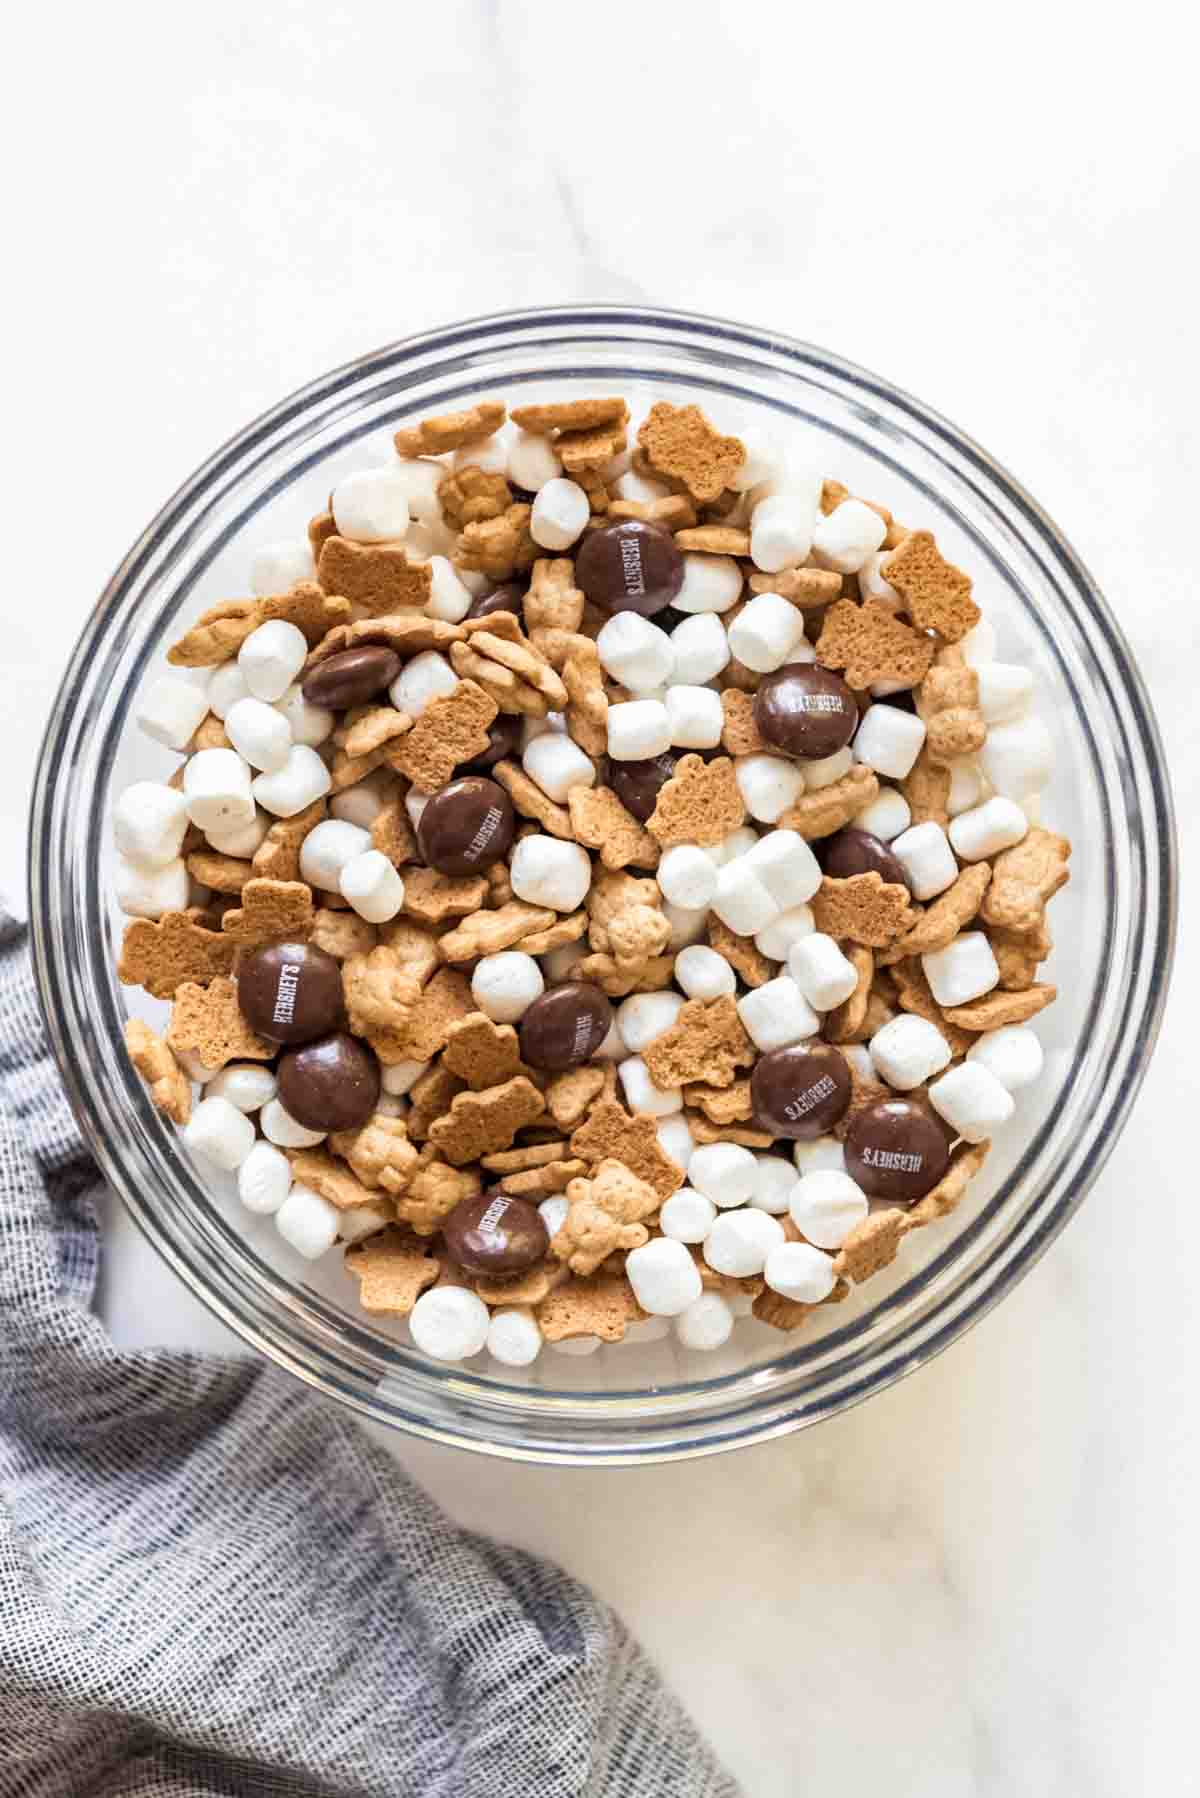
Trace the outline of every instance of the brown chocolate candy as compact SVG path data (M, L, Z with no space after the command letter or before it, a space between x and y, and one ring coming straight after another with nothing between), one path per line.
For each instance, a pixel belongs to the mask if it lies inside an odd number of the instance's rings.
M436 792L422 810L417 827L418 846L428 866L448 875L461 876L477 874L504 858L515 836L515 814L511 798L498 784L483 776L460 776Z
M755 695L753 716L760 734L770 745L798 758L820 759L836 753L848 743L858 729L859 713L853 692L839 674L815 664L790 663L761 678Z
M675 751L668 750L653 758L633 761L612 761L608 770L608 785L628 811L640 822L645 823L653 814L661 788L674 774L679 758Z
M277 1067L279 1097L286 1111L300 1124L309 1130L330 1132L356 1128L365 1123L377 1107L381 1085L379 1065L373 1053L355 1037L345 1032L334 1032L299 1047L286 1050Z
M672 536L660 527L636 520L624 520L599 528L584 539L575 560L575 580L590 602L609 614L630 609L648 617L662 611L677 596L683 584L684 562Z
M474 600L465 615L467 619L477 619L503 611L513 614L520 622L523 618L524 590L515 584L505 584L481 595Z
M504 759L520 758L522 727L522 718L517 715L500 713L488 728L488 748L469 762L461 765L466 770L479 770L489 768Z
M445 1246L451 1260L470 1274L495 1278L521 1273L543 1259L549 1246L549 1232L536 1206L527 1200L495 1189L461 1201L445 1218L442 1225Z
M852 1094L852 1083L846 1060L835 1047L815 1041L769 1051L758 1058L751 1077L751 1096L754 1113L765 1129L775 1136L794 1140L809 1141L827 1133L846 1113Z
M271 1041L291 1044L307 1042L336 1028L343 1022L343 988L340 966L334 958L314 945L288 940L256 948L243 956L238 968L238 1001L243 1014L255 1032Z
M385 646L366 645L334 654L319 664L302 684L303 697L311 704L339 712L366 703L390 684L400 672L401 662L398 654Z
M921 1106L910 1100L896 1098L877 1102L857 1113L849 1124L845 1145L846 1171L869 1197L904 1206L914 1203L935 1187L949 1165L949 1143L944 1129Z
M547 1071L561 1071L588 1062L607 1036L613 1020L613 1007L601 988L586 982L566 982L548 989L531 1004L522 1017L519 1034L522 1057L530 1066Z
M816 852L824 873L832 878L844 879L870 872L878 872L886 883L897 883L909 886L908 878L902 865L883 840L868 831L852 826L848 826L817 843Z

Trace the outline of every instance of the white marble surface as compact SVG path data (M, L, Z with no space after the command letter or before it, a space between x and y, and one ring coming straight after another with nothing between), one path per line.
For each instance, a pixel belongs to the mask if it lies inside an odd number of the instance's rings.
M1021 476L1073 539L1113 600L1157 699L1185 830L1200 814L1195 573L1181 533L1194 525L1194 260L1185 253L1200 197L1191 74L1171 8L1152 0L1117 30L1070 9L1018 4L984 20L958 8L860 6L850 15L765 4L570 8L534 0L445 0L438 6L213 0L189 19L129 0L115 8L25 13L2 124L11 171L5 448L9 505L0 880L19 882L26 787L61 663L100 583L166 493L226 434L302 380L368 347L448 319L513 304L577 298L651 299L773 323L878 369L950 414ZM815 1791L911 1798L1119 1798L1191 1788L1200 1444L1194 1374L1200 1352L1193 1134L1197 1062L1184 1028L1199 969L1185 930L1172 1009L1134 1118L1082 1214L1007 1304L929 1369L830 1426L730 1458L645 1472L570 1474L509 1467L397 1441L394 1452L461 1518L556 1555L621 1607L756 1798ZM104 1309L121 1340L229 1346L120 1217L112 1220Z

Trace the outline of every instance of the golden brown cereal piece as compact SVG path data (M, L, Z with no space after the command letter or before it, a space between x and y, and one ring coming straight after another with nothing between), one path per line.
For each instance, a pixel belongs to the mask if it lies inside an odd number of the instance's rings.
M447 1110L454 1097L463 1089L463 1083L438 1061L425 1070L414 1083L409 1093L409 1108L406 1118L410 1140L425 1142L432 1123ZM434 1156L434 1151L428 1146L421 1152L426 1160Z
M606 871L595 876L585 901L590 923L589 942L594 949L606 951L611 946L607 928L615 918L634 907L643 906L656 907L661 903L657 882L650 878L640 878L617 871Z
M332 792L337 793L357 784L385 763L393 752L388 744L358 756L350 756L344 748L336 748L330 771Z
M497 517L466 525L458 538L455 561L460 568L484 573L497 582L507 581L515 573L529 570L538 556L538 548L529 532L531 506L521 501L511 505Z
M484 1092L463 1092L454 1097L448 1113L433 1122L429 1130L429 1140L453 1165L460 1166L480 1160L482 1156L510 1146L518 1130L541 1115L545 1107L542 1095L526 1076L518 1076Z
M420 791L434 792L449 782L457 766L484 753L488 746L488 728L498 713L496 703L471 680L461 680L453 692L433 698L400 743L392 762Z
M654 404L638 432L638 443L653 471L686 488L692 499L700 504L715 501L733 481L745 458L745 448L739 439L718 434L698 407L692 405L677 407L663 401Z
M202 923L203 913L194 910L165 913L160 920L133 919L126 925L117 970L118 978L123 984L143 987L154 999L169 999L184 982L203 986L216 977L231 973L236 946L225 936Z
M345 1268L359 1281L359 1299L363 1310L370 1313L402 1316L410 1313L421 1292L436 1281L440 1272L439 1262L428 1255L406 1230L392 1226L348 1248L344 1257Z
M380 928L380 942L394 952L402 971L416 981L419 986L424 986L441 964L437 936L431 929L403 917L398 917Z
M265 837L251 859L255 877L293 883L299 878L299 852L305 837L326 815L326 802L322 799L314 802L303 811L288 819L280 819L270 826Z
M496 1023L484 1013L476 1011L450 1026L442 1064L463 1080L473 1091L485 1091L519 1075L529 1077L530 1071L521 1060L517 1032L511 1025Z
M887 1209L872 1214L851 1231L834 1260L834 1270L837 1276L845 1278L859 1285L894 1261L902 1238L906 1233L906 1213L897 1209Z
M402 796L387 801L370 826L373 847L381 852L398 868L415 858L417 854L416 838Z
M424 651L433 650L443 651L463 637L461 627L411 611L402 611L361 619L348 626L340 626L328 633L307 657L303 672L305 677L332 655L363 645L381 645L392 649L405 661Z
M311 889L301 881L281 881L257 876L245 883L241 893L241 906L225 912L222 922L223 931L243 950L279 939L306 940L311 933L313 925L313 901Z
M938 1185L907 1211L905 1219L908 1230L916 1229L952 1212L958 1205L970 1181L983 1165L990 1149L990 1141L985 1140L973 1145L962 1144L954 1153L949 1166Z
M979 695L978 676L974 670L965 666L934 666L916 691L917 713L926 724L927 732L923 753L935 767L975 753L985 742L987 731L978 702Z
M490 1307L520 1307L528 1310L538 1304L571 1276L557 1261L549 1260L531 1267L523 1273L504 1279L485 1279L477 1275L469 1276L471 1285L479 1298Z
M367 756L410 731L414 721L409 715L391 706L374 705L356 709L346 714L343 725L333 733L333 740L351 759Z
M414 426L403 427L395 432L393 440L397 455L405 459L440 455L489 438L504 422L507 410L500 402L484 400L466 410L434 416L421 420Z
M968 1032L957 1027L942 1011L934 999L919 958L910 957L894 964L890 970L895 982L898 1004L901 1010L911 1012L924 1018L939 1030L949 1045L955 1058L961 1057L971 1045L973 1038Z
M828 1042L836 1043L849 1043L861 1040L868 1010L874 971L874 955L869 947L848 943L843 950L855 970L859 982L848 1000L825 1015L823 1034Z
M726 995L712 1001L690 1000L683 1005L673 1025L646 1046L642 1054L654 1084L664 1090L678 1089L694 1081L717 1087L731 1086L738 1068L753 1065L755 1049L740 1019L733 995Z
M510 417L520 428L537 435L546 435L556 430L583 431L614 423L624 423L628 417L628 406L623 398L615 396L527 405L511 409Z
M578 480L581 476L598 475L600 470L626 447L627 408L623 417L596 426L562 433L555 439L554 448L562 462L567 476Z
M438 497L447 521L455 530L461 530L466 524L485 521L499 516L507 510L513 499L509 486L503 475L471 465L447 474L438 485Z
M227 856L211 850L197 850L185 857L188 874L201 885L223 894L238 895L247 881L254 874L250 860Z
M474 1172L452 1168L438 1158L424 1159L431 1151L423 1151L422 1164L414 1174L406 1191L396 1202L397 1216L420 1236L428 1236L436 1231L444 1218L462 1200L476 1196L481 1188L481 1180Z
M751 693L730 687L721 692L721 702L725 720L721 739L722 747L733 757L759 753L774 753L760 734L754 716L754 701Z
M991 867L985 862L979 862L961 870L953 885L931 903L906 933L887 948L880 959L885 964L908 957L931 953L946 947L975 916L991 879Z
M754 1128L752 1124L728 1125L716 1125L699 1113L691 1111L686 1116L694 1140L697 1145L719 1142L728 1142L752 1149L770 1149L774 1140L770 1133Z
M203 667L219 665L234 656L257 623L257 606L255 600L235 600L220 603L202 613L193 626L168 650L166 659L172 666Z
M553 925L556 915L551 911L514 900L494 910L480 909L465 917L458 926L441 937L438 946L440 957L447 962L468 961L511 948L530 935L544 930Z
M324 511L314 516L308 523L307 534L313 558L314 566L318 563L322 547L329 537L337 534L337 527L331 510L327 507Z
M583 958L570 972L570 978L597 984L609 998L624 998L635 992L660 991L670 985L673 977L674 956L670 954L652 957L643 962L632 963L626 968L619 967L614 957L607 953L596 953Z
M1039 928L1031 933L1010 932L993 926L987 932L1000 972L998 985L1005 991L1023 991L1034 983L1038 966L1049 954L1054 945L1044 918Z
M906 612L916 626L937 631L947 642L958 642L978 621L982 614L970 595L972 584L969 577L942 557L931 532L924 530L911 531L898 548L888 555L881 572L903 600Z
M569 1207L566 1218L551 1244L551 1253L579 1276L592 1275L611 1254L641 1246L649 1239L642 1221L657 1212L660 1202L656 1190L614 1157L603 1159L591 1179L573 1178L565 1189Z
M635 520L657 525L671 532L696 528L699 519L693 503L682 494L673 494L649 503L620 500L611 502L606 522L625 520Z
M530 633L537 629L551 629L572 634L579 631L583 616L584 598L574 581L574 563L570 557L539 557L532 566L529 587L524 600L523 612L526 628Z
M942 1013L943 1019L958 1028L975 1033L993 1030L1002 1026L1023 1023L1053 1002L1057 995L1057 988L1049 983L1033 984L1022 991L1005 991L996 989L982 997L960 1006L945 1008Z
M571 636L562 663L562 678L567 697L565 708L569 733L585 752L594 757L602 756L607 750L607 714L609 703L598 653L594 640L581 636Z
M631 1286L625 1276L602 1273L587 1279L578 1279L566 1282L535 1307L535 1314L546 1341L558 1341L594 1334L607 1343L622 1340L629 1323L644 1320L645 1314L638 1305Z
M542 1168L564 1158L568 1143L560 1138L553 1137L547 1140L524 1144L517 1148L495 1152L482 1158L482 1165L489 1171L504 1175Z
M789 1333L803 1326L819 1306L791 1300L769 1288L765 1288L753 1301L753 1317L777 1329Z
M771 592L778 593L802 611L823 607L838 599L843 589L843 577L838 573L813 567L784 570L774 574L751 573L749 583L752 593Z
M543 656L536 651L525 636L517 619L511 613L499 613L464 621L461 628L472 649L512 673L519 683L530 688L544 699L551 708L560 709L566 702L567 694L561 679Z
M405 1120L377 1112L360 1129L334 1133L328 1140L333 1153L345 1160L363 1186L372 1190L381 1189L395 1196L406 1189L419 1162L419 1153L410 1140Z
M827 612L816 647L817 661L828 667L843 670L845 680L852 689L862 691L879 681L898 681L911 688L923 679L931 666L936 646L934 640L895 618L887 607L869 599L860 606L849 600L837 600Z
M487 894L487 883L484 876L450 876L431 868L413 867L405 872L403 914L426 924L437 925L448 919L466 916L481 906Z
M476 1009L468 981L456 969L443 968L429 981L403 1024L389 1040L387 1047L396 1051L388 1054L374 1035L369 1039L382 1061L406 1060L427 1062L444 1047L453 1025Z
M912 825L930 821L938 823L944 828L949 822L948 804L951 776L950 768L934 760L929 751L924 744L910 773L898 785L909 805Z
M993 863L993 879L981 908L981 916L986 923L1017 933L1034 933L1041 927L1045 907L1049 900L1069 879L1068 861L1071 853L1070 841L1039 826L1033 826L1022 841L998 854Z
M378 1194L362 1182L351 1169L323 1148L288 1150L295 1181L310 1187L339 1211L348 1211L376 1204ZM387 1124L400 1120L384 1119Z
M778 821L778 828L791 829L810 841L825 837L840 829L877 796L880 787L876 775L864 766L856 764L835 782L817 791L805 793L794 806L788 809Z
M827 516L850 496L848 488L842 483L836 480L826 479L823 483L820 505L821 513Z
M218 1070L233 1060L272 1060L277 1047L259 1038L250 1028L239 1008L235 981L224 976L217 976L205 988L187 981L178 988L165 1042L176 1055L197 1054L204 1068Z
M660 788L655 809L646 827L664 848L681 843L696 844L703 847L714 845L743 824L747 813L737 786L732 759L720 756L706 763L697 753L681 756L673 776Z
M215 715L210 713L197 728L187 746L188 754L207 749L232 747L222 722Z
M185 1125L190 1118L192 1106L191 1084L172 1051L141 1019L130 1018L125 1025L125 1043L133 1065L148 1087L151 1100L156 1108L178 1125Z
M704 1258L701 1245L688 1245L689 1251L700 1275L702 1286L706 1292L718 1292L726 1295L743 1294L749 1297L756 1297L764 1288L764 1281L761 1275L742 1277L726 1275L711 1267Z
M567 795L570 822L575 840L586 847L599 851L602 864L606 869L617 870L633 865L652 869L657 866L661 852L658 843L625 807L614 792L605 787L576 787Z
M885 883L877 872L873 871L843 879L825 877L811 902L816 929L841 941L848 940L868 947L883 948L909 929L913 922L909 890L899 882Z
M604 1074L602 1069L593 1065L572 1068L551 1077L545 1089L547 1107L556 1125L563 1129L572 1129L584 1116L588 1108L604 1088Z
M276 620L292 623L302 631L311 650L333 628L350 623L351 606L348 598L327 594L316 581L300 581L285 593L262 598L257 602L256 625Z
M670 937L671 926L664 913L652 906L638 905L618 914L607 925L609 948L619 971L626 972L639 968L665 951Z
M682 551L745 557L749 557L751 542L749 531L738 527L715 524L707 524L678 531L675 536L676 546Z
M753 1114L750 1079L742 1078L723 1088L702 1084L687 1085L683 1091L686 1106L698 1108L712 1124L723 1125L751 1121Z
M684 1184L683 1170L661 1147L653 1117L640 1113L632 1116L614 1098L606 1097L594 1105L585 1123L576 1130L570 1140L571 1153L592 1164L611 1158L619 1161L640 1179L653 1187L661 1204Z
M538 821L549 834L564 840L573 840L574 836L570 814L566 808L556 803L529 777L517 762L501 761L492 766L490 774L510 795L514 808L521 816Z
M323 544L318 565L318 579L322 589L360 605L377 617L407 609L421 609L427 602L431 592L432 578L429 564L410 561L403 545L392 543L358 543L333 535Z
M374 1043L378 1034L402 1029L421 995L421 988L396 949L381 944L365 954L355 954L346 959L342 971L343 990L350 1031L367 1037ZM398 1055L379 1057L387 1061L405 1059Z
M773 975L773 964L757 949L752 940L738 935L714 915L710 915L706 928L709 945L727 961L747 986L756 988L766 983Z
M500 1183L503 1190L516 1196L522 1196L535 1201L564 1192L571 1181L587 1172L587 1164L577 1159L555 1161L539 1168L502 1175Z

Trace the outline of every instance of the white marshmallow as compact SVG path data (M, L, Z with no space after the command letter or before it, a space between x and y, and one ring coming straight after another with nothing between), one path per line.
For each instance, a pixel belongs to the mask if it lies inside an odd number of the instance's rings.
M406 793L404 801L406 811L414 831L417 829L423 812L433 795L429 793L421 792L414 788Z
M621 611L609 618L596 635L596 646L602 665L611 676L633 693L651 692L663 687L671 676L674 663L674 653L670 637L660 628L634 611Z
M275 541L263 546L252 558L250 574L251 591L257 596L264 597L285 593L298 582L314 580L316 572L311 544L306 537Z
M515 949L484 956L477 963L471 979L472 996L480 1010L497 1023L516 1023L545 989L545 981L536 958Z
M625 1271L640 1307L653 1316L678 1316L701 1296L703 1289L700 1273L684 1243L661 1236L630 1252L626 1257Z
M250 1113L259 1109L276 1095L277 1087L276 1077L269 1068L253 1063L230 1063L216 1074L206 1088L207 1096L225 1098L243 1113Z
M685 1176L696 1146L686 1116L675 1114L656 1122L656 1134L661 1147L681 1169Z
M719 693L703 686L676 684L666 689L665 698L672 746L679 748L713 748L720 743L725 721Z
M1044 1066L1044 1053L1038 1037L1028 1026L1009 1025L981 1034L967 1052L967 1061L984 1065L1009 1092L1018 1091L1037 1080Z
M674 979L689 999L711 1000L736 992L736 976L729 962L712 948L696 943L682 949L676 957L674 968Z
M671 731L669 715L665 706L657 700L644 699L610 704L607 715L608 753L615 760L636 760L649 759L666 751L671 745Z
M952 1007L964 1004L992 990L999 981L999 968L989 940L983 931L961 931L948 946L921 956L922 967L938 1006Z
M722 613L730 609L741 595L743 580L742 569L732 557L689 552L683 555L683 580L680 591L672 603L675 610L690 614Z
M250 823L255 818L251 773L247 764L234 750L221 748L200 751L190 757L184 768L183 791L189 818L199 829L225 831L236 826Z
M775 1246L767 1256L763 1270L766 1283L772 1290L797 1303L818 1304L829 1295L837 1282L832 1257L810 1244L785 1241Z
M253 1123L227 1099L219 1097L206 1097L195 1108L182 1134L187 1148L227 1171L236 1170L247 1157L254 1145L255 1132Z
M751 670L761 673L774 671L793 659L793 653L804 639L804 616L798 609L777 593L763 592L753 597L729 627L728 640L732 654Z
M472 595L459 577L449 559L442 555L432 555L429 561L431 576L431 591L425 609L429 616L450 623L458 623L465 617L472 603Z
M372 848L346 863L339 876L339 890L357 914L371 924L382 924L395 917L404 903L404 883L391 861L381 852Z
M134 865L147 870L163 869L178 859L189 820L184 793L161 783L139 780L123 791L114 808L113 835L117 850Z
M906 1012L892 1019L875 1032L870 1041L870 1057L877 1074L897 1091L910 1091L948 1066L952 1056L951 1048L942 1034L931 1021Z
M816 1034L820 1027L820 1020L792 978L786 974L781 975L748 992L737 1003L738 1013L748 1034L761 1052L793 1045Z
M741 826L715 845L707 846L705 851L719 868L753 850L759 841L759 834L750 826Z
M804 791L804 774L796 763L765 753L756 753L735 758L735 776L739 791L749 814L759 822L774 823L792 806L797 803Z
M372 1206L360 1206L348 1211L340 1212L338 1216L338 1238L344 1245L350 1245L385 1228L391 1220L388 1215Z
M190 902L190 884L186 863L178 857L164 866L152 869L140 866L117 854L114 866L114 892L119 909L127 916L159 920L165 913L185 910Z
M842 1052L847 1061L863 1081L871 1081L875 1080L875 1068L868 1048L862 1044L841 1045Z
M936 821L928 820L903 832L891 842L890 848L903 867L914 897L921 901L935 897L953 884L960 871L945 831Z
M434 650L419 653L405 665L389 686L388 693L394 707L414 718L419 717L431 699L451 694L459 683L458 677L446 659Z
M715 678L729 663L731 652L725 627L717 613L705 612L682 620L670 634L673 657L673 679L680 683L699 686Z
M556 948L540 954L538 960L545 976L550 984L556 984L567 981L573 977L572 971L579 958L580 953L579 944L574 942L560 945Z
M329 769L316 750L304 744L293 744L287 760L279 770L261 774L252 783L253 798L275 817L288 818L294 816L328 793L332 783Z
M564 1194L556 1194L541 1201L537 1206L551 1240L558 1233L566 1219L571 1204Z
M853 820L855 827L868 831L884 842L890 842L911 825L911 809L903 794L894 788L882 788L875 799L860 811Z
M682 1347L699 1352L711 1352L722 1346L730 1338L735 1322L734 1313L726 1299L720 1293L705 1293L675 1319L675 1334Z
M486 473L504 474L507 468L508 453L515 427L506 423L487 438L462 445L451 454L451 467L456 471L469 467L476 467Z
M532 1364L539 1355L543 1340L541 1330L530 1310L518 1307L504 1307L491 1312L485 1347L491 1357L503 1366L522 1367Z
M750 1204L773 1215L783 1215L788 1209L789 1199L796 1182L796 1172L791 1162L781 1155L754 1152L756 1170Z
M707 907L692 908L680 907L664 899L663 910L672 930L667 945L669 951L674 952L701 941L705 936L709 912Z
M260 1112L260 1124L263 1134L268 1141L282 1148L303 1148L315 1146L325 1139L325 1132L313 1131L302 1125L289 1114L276 1096L265 1102Z
M800 904L783 911L776 920L755 934L754 942L760 953L775 961L786 961L794 945L815 932L815 918L808 904Z
M1019 843L1027 835L1029 823L1024 811L1014 800L997 795L980 805L962 813L952 819L948 827L948 837L958 857L967 863L983 860Z
M679 994L664 991L631 995L617 1007L616 1016L622 1038L628 1050L635 1055L640 1055L643 1050L673 1026L684 1002Z
M367 832L388 803L395 790L391 777L383 771L378 771L333 795L328 806L331 819L349 823Z
M876 772L896 780L904 779L911 771L926 737L926 726L923 720L897 707L873 702L863 717L853 740L853 753L856 760Z
M549 482L558 478L562 473L562 464L548 436L527 431L518 428L508 445L506 470L509 480L515 485L535 494Z
M281 1151L267 1142L257 1141L238 1169L238 1193L243 1207L257 1215L275 1214L286 1199L292 1184L291 1163Z
M802 458L793 451L784 451L782 459L778 459L754 488L750 495L752 504L757 505L767 498L788 495L804 500L811 511L815 522L824 483L824 474L815 459Z
M887 533L887 527L883 519L862 501L851 498L842 502L830 514L817 516L812 538L812 548L824 565L843 574L857 573L882 546Z
M305 1259L315 1261L330 1250L337 1239L339 1224L339 1213L335 1207L312 1189L302 1184L294 1184L278 1210L274 1213L276 1229L285 1242Z
M231 659L212 670L207 690L208 708L216 716L223 721L229 709L239 700L251 695L239 662L235 659Z
M363 470L345 477L334 486L330 500L330 506L338 534L345 539L362 543L384 542L402 537L409 527L410 519L406 480L393 461L381 467Z
M737 435L743 446L744 454L742 464L729 479L730 488L738 492L746 492L772 477L780 467L781 457L779 444L774 436L756 424L738 428Z
M845 1160L843 1144L833 1136L824 1136L807 1141L798 1141L794 1144L792 1153L794 1162L799 1174L803 1176L815 1170L829 1168L845 1172Z
M737 935L752 936L777 918L780 908L765 885L748 865L745 859L728 863L719 868L716 894L712 902L712 910Z
M817 508L801 495L781 494L761 499L751 513L751 557L757 568L768 574L798 566L806 560L812 548L817 521Z
M410 1332L417 1348L432 1359L449 1362L458 1362L477 1354L486 1346L490 1324L488 1308L469 1288L446 1285L429 1289L418 1298L409 1316Z
M813 932L795 944L788 956L788 972L815 1012L829 1012L846 1001L858 986L858 974L853 965L842 952L833 938L821 932Z
M671 490L665 483L641 475L631 469L625 469L617 477L614 484L614 490L618 498L640 504L649 505L660 499L670 496Z
M953 818L978 806L986 796L987 786L976 762L969 758L957 758L949 764L950 784L946 802L947 813Z
M513 850L510 867L510 878L514 895L528 903L564 912L575 911L581 904L591 885L591 861L586 851L579 845L538 834L520 839Z
M883 601L890 604L899 602L899 595L887 580L882 565L889 551L881 550L869 555L858 571L859 592L863 600Z
M963 1061L951 1069L928 1088L929 1102L956 1134L972 1144L983 1141L1011 1117L1015 1109L1015 1102L1011 1094L982 1062Z
M618 1063L618 1072L630 1111L643 1112L655 1117L669 1116L684 1109L682 1093L677 1089L660 1089L654 1082L642 1057L634 1055Z
M686 909L695 909L708 906L716 892L719 871L699 847L692 845L677 845L668 849L661 858L656 875L661 892L668 901Z
M721 1210L746 1204L754 1192L757 1173L757 1165L750 1151L736 1144L717 1143L700 1146L694 1151L689 1168L689 1184Z
M982 615L971 629L960 640L958 646L968 666L976 668L987 662L995 660L998 646L998 638L995 625L989 617Z
M754 1206L725 1212L717 1218L701 1250L705 1261L718 1272L734 1278L746 1278L762 1273L772 1252L786 1241L782 1226L774 1216Z
M599 1337L592 1334L550 1342L546 1346L554 1353L571 1358L584 1358L596 1352L603 1346Z
M192 1051L175 1050L176 1058L186 1075L192 1082L206 1087L215 1077L218 1070L205 1067L197 1053Z
M297 626L285 620L273 619L259 626L245 638L238 652L238 662L251 696L271 703L280 699L299 674L308 655L307 640Z
M992 727L977 756L981 771L998 793L1020 800L1045 786L1053 769L1054 751L1049 732L1040 718L1031 716L1019 721Z
M256 770L270 772L281 768L285 763L292 744L292 732L287 720L278 709L255 697L247 697L238 701L229 709L225 721L226 733L238 754Z
M135 715L138 726L151 739L171 749L183 750L210 709L204 689L174 675L165 675L154 681L139 697Z
M709 1198L688 1187L682 1187L662 1205L658 1221L663 1234L670 1239L686 1243L703 1243L717 1217L717 1207Z
M626 1056L627 1048L614 1018L607 1035L593 1054L593 1060L618 1062Z
M975 664L979 697L979 709L987 726L1015 722L1028 714L1036 684L1032 670L1024 665L989 661Z
M574 544L584 530L590 516L590 504L586 493L575 481L556 477L545 483L538 492L532 508L529 525L530 535L540 547L556 552L564 550Z
M306 835L301 845L299 859L300 878L311 887L333 892L339 892L342 870L372 848L372 841L369 831L342 819L324 819Z
M815 895L821 885L822 871L810 844L796 832L788 829L778 829L763 836L750 850L744 860L781 909L790 910L805 903Z
M549 798L563 804L572 788L591 788L596 782L596 766L569 735L551 731L535 738L524 748L521 763L525 772Z
M315 748L326 741L333 731L337 716L329 709L311 704L305 699L300 684L293 682L275 704L275 709L288 724L292 742Z
M383 1092L393 1096L403 1096L409 1093L416 1082L427 1069L430 1064L426 1062L404 1061L396 1063L382 1065L381 1070L381 1081Z
M818 791L835 783L848 773L854 762L853 752L848 745L828 756L803 762L803 770L806 792Z

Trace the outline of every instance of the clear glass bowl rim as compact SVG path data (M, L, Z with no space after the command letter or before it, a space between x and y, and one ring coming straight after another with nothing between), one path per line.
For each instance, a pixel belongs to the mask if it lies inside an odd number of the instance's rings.
M1165 1001L1173 952L1177 895L1177 853L1169 783L1155 720L1131 652L1089 573L1062 534L1016 481L955 426L883 379L814 346L737 322L666 309L608 305L565 305L489 315L399 341L330 372L294 393L231 438L167 501L107 584L68 664L43 743L35 785L29 855L30 910L36 971L51 1041L73 1108L104 1172L145 1234L193 1292L246 1341L312 1385L374 1420L443 1443L518 1459L563 1464L634 1464L717 1452L805 1426L862 1400L925 1363L981 1318L1029 1270L1074 1213L1109 1155L1146 1071ZM72 982L64 943L83 926L106 938L98 890L73 891L71 853L78 795L63 796L98 666L138 605L140 581L189 536L214 491L236 481L238 469L321 407L339 407L361 385L408 366L427 374L464 358L479 369L490 345L575 342L581 347L609 342L757 359L820 381L897 420L1005 517L1087 617L1090 643L1120 749L1121 778L1144 826L1133 842L1144 924L1125 983L1138 997L1114 1050L1086 1132L1059 1153L1051 1175L1026 1196L1005 1237L926 1305L912 1304L893 1330L814 1376L788 1351L768 1366L683 1388L689 1401L666 1408L644 1393L532 1395L408 1358L408 1366L387 1366L384 1387L374 1351L345 1330L331 1331L236 1266L214 1261L169 1205L145 1196L129 1145L103 1119L111 1098L80 1042L100 995L86 978ZM143 1127L162 1133L134 1079L120 1101L141 1109ZM924 1273L894 1295L887 1308L897 1318L926 1277ZM157 1159L156 1174L179 1183L180 1171ZM90 817L89 835L98 840L104 821Z

